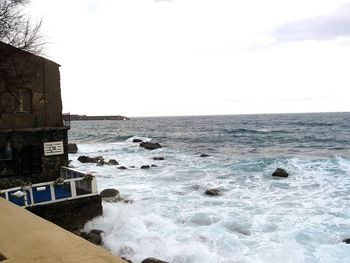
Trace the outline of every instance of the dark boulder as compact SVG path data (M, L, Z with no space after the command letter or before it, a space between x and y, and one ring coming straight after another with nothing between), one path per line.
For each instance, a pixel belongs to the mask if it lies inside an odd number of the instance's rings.
M128 168L124 166L119 166L118 169L125 170Z
M106 164L107 163L103 160L99 160L101 161L98 161L97 166L102 166Z
M219 195L220 192L219 189L207 189L205 192L206 195L216 196Z
M140 145L140 147L142 147L146 149L151 150L157 149L162 147L159 143L147 142L142 142Z
M157 167L157 165L153 164L152 163L151 167Z
M118 161L115 160L115 159L111 159L108 161L108 165L119 165Z
M129 263L134 263L132 261L124 257L121 257L121 259Z
M153 160L165 160L165 158L163 157L153 157Z
M168 262L154 258L150 258L152 257L144 259L141 263L168 263Z
M69 143L67 146L68 153L71 154L75 154L79 151L78 150L77 144L73 143Z
M350 244L350 238L345 238L347 239L344 239L341 241L347 244Z
M102 239L101 234L103 231L95 229L93 230L92 230L87 234L86 239L92 243L97 245L101 245L102 243Z
M210 157L210 155L206 154L202 154L198 157Z
M143 165L142 164L141 169L149 169L151 167L148 165Z
M106 188L108 189L104 189L100 194L102 200L111 202L115 201L119 201L120 199L120 194L118 190L113 188Z
M132 142L135 143L139 143L143 142L143 140L138 138L134 138Z
M102 157L102 156L95 157L83 156L79 156L78 158L78 162L79 161L82 163L97 163L105 158Z
M277 177L288 177L289 174L283 169L281 168L277 168L275 172L272 173L272 176Z

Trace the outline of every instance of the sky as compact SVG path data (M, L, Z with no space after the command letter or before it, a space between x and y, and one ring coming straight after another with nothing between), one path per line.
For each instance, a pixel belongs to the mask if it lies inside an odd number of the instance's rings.
M72 114L142 116L162 116L240 114L350 111L350 1L337 0L147 0L33 0L28 11L33 19L43 18L42 33L46 40L45 56L60 64L63 111Z

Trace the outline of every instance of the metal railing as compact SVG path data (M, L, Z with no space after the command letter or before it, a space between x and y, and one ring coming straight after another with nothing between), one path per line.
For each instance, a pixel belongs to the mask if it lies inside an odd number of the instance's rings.
M97 185L95 176L87 174L65 167L61 167L61 177L54 181L32 184L28 184L18 187L8 189L0 190L0 196L11 202L24 207L42 205L64 201L87 197L97 195Z

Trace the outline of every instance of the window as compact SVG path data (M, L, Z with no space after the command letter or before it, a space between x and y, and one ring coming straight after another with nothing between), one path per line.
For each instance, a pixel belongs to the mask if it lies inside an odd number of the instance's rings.
M12 147L10 143L5 143L7 144L0 145L0 178L3 177L13 176L17 175L17 150L13 147Z
M22 88L16 90L18 101L18 103L17 112L22 113L31 113L32 109L32 93L30 89Z
M10 143L9 142L3 145L1 145L0 150L0 160L11 160L12 158L12 148Z
M31 113L32 111L32 93L31 89L25 88L18 88L13 91L5 91L1 92L0 103L0 108L1 112L12 113L16 112L17 113Z

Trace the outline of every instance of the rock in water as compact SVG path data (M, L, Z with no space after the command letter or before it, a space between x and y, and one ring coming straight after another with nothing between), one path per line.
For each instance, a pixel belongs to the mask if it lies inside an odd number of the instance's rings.
M213 196L219 195L219 191L220 193L219 189L207 189L205 192L205 194Z
M103 231L95 229L93 230L92 230L87 234L86 239L92 243L96 244L97 245L101 245L102 243L102 239L101 234Z
M279 177L288 177L289 174L283 169L281 168L277 168L275 172L272 173L272 176Z
M165 158L163 157L153 157L153 160L165 160Z
M120 199L120 194L118 190L113 188L106 188L108 189L104 189L100 194L100 196L103 198L101 199L108 202L119 201Z
M129 263L134 263L132 261L124 257L122 257L120 258Z
M341 241L347 244L350 244L350 238L345 238L347 239L344 239Z
M77 144L73 143L69 143L67 146L68 152L69 154L73 154L77 153L78 149Z
M79 156L78 158L78 162L79 161L82 163L97 163L105 158L102 157L102 156L95 157L83 156Z
M142 142L140 145L140 147L142 147L146 149L151 150L157 149L163 147L158 143L146 142Z
M111 159L108 161L108 165L119 165L118 161L115 160L115 159Z
M149 169L151 167L148 165L143 165L142 164L141 169Z
M97 166L102 166L106 164L107 163L103 160L99 160L101 161L98 161Z
M133 143L139 143L143 142L143 140L138 138L134 138L133 141Z
M144 259L141 263L168 263L168 262L154 258L150 258L152 257Z
M202 154L198 157L210 157L210 155L206 154Z

